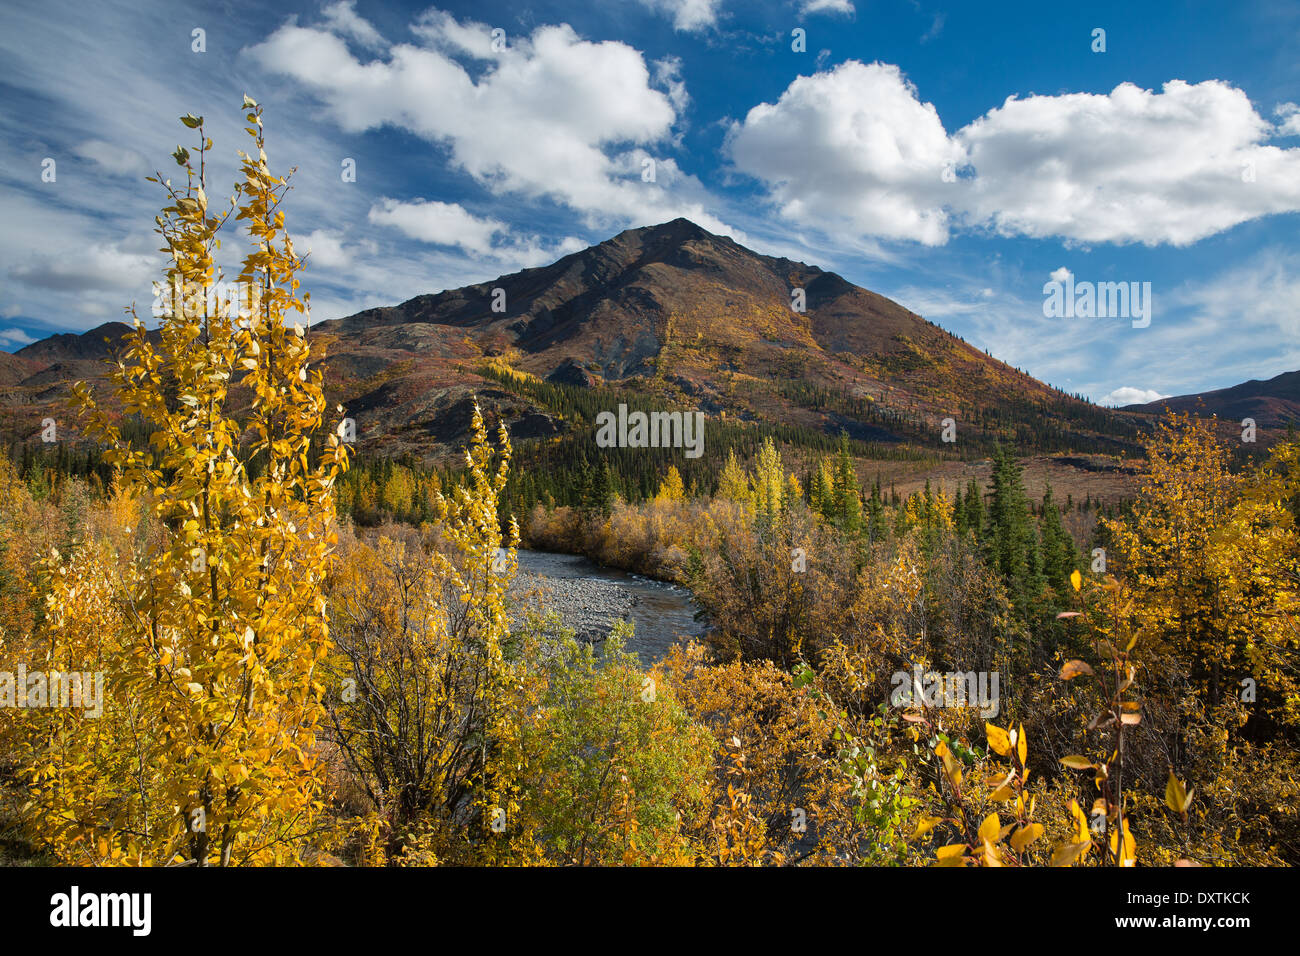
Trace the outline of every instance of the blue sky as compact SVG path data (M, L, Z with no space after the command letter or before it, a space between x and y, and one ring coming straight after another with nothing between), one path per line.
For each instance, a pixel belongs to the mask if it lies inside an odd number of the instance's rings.
M265 105L272 168L299 166L286 216L298 247L313 250L306 281L317 321L542 264L624 229L685 216L761 251L814 263L888 296L1038 378L1108 403L1205 390L1300 368L1300 3L991 4L830 0L625 0L427 5L369 1L278 4L274 14L257 4L7 2L0 12L0 348L11 350L52 331L84 330L118 317L133 299L146 314L161 261L151 224L161 199L145 174L174 167L167 154L188 138L175 117L202 113L217 145L209 195L233 181L245 91ZM1043 284L1068 272L1079 282L1151 282L1151 324L1136 329L1127 318L1046 318ZM340 176L343 160L355 160L356 182ZM54 159L55 181L42 181L43 160Z

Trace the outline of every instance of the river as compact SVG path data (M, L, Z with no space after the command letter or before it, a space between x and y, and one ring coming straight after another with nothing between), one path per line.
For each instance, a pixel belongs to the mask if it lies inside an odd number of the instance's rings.
M701 636L706 628L693 617L699 609L688 589L613 569L602 568L584 557L519 549L518 554L518 572L512 592L519 597L533 590L540 591L537 602L544 609L558 611L564 623L586 639L600 639L621 618L628 618L634 625L634 635L628 646L647 667L663 658L673 644Z

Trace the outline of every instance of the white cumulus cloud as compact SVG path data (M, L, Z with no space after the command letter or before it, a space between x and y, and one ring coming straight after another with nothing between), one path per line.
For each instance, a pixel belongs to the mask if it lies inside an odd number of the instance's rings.
M1275 109L1275 114L1280 118L1276 128L1280 136L1300 136L1300 105L1292 102L1286 102L1278 105Z
M916 89L895 65L849 61L827 72L794 79L775 104L761 103L728 130L727 149L737 168L765 182L782 215L798 223L819 226L825 231L846 230L858 235L915 240L931 246L944 243L948 239L949 217L943 206L942 171L962 158L961 149L948 137L934 105L919 101Z
M86 248L53 253L33 254L28 261L10 268L9 275L15 281L39 289L80 293L106 292L113 293L150 288L151 279L157 275L160 257L150 254L128 252L115 243L96 243ZM94 302L82 301L82 308L101 312ZM122 304L114 299L114 305Z
M489 259L502 264L503 268L520 269L547 264L564 255L586 247L586 243L576 237L566 237L554 243L548 243L536 236L522 236L514 233L506 223L494 219L477 217L458 204L421 200L404 202L384 197L369 210L368 219L373 223L393 227L410 238L436 245L456 247L480 259Z
M310 252L310 266L334 270L345 269L352 265L356 252L362 247L368 254L377 251L373 241L365 241L349 246L345 244L343 232L323 229L317 229L295 240L295 250L300 253Z
M369 210L368 218L370 222L394 227L410 238L439 245L458 246L470 252L484 254L492 252L492 236L507 229L502 221L475 217L459 204L419 200L405 202L384 198Z
M329 27L339 35L352 39L366 49L379 49L386 45L382 35L366 20L358 15L355 10L355 0L340 0L325 7L322 12Z
M793 81L775 103L761 103L730 129L727 145L736 168L762 181L781 212L798 223L854 238L873 236L942 244L954 228L990 228L1005 236L1059 237L1070 241L1185 245L1264 215L1300 211L1300 149L1283 149L1266 143L1275 131L1240 90L1216 79L1194 84L1172 79L1157 92L1124 82L1109 93L1013 97L950 136L935 109L893 64L851 62ZM1282 111L1284 128L1299 115Z
M0 347L7 348L20 348L35 341L34 338L22 330L15 328L0 329Z
M530 35L506 37L503 49L494 49L489 27L430 10L411 27L421 43L392 45L370 60L357 59L340 38L328 30L287 23L245 53L266 70L287 75L312 92L345 132L356 133L388 126L398 127L448 150L453 163L497 195L506 193L557 201L584 214L589 223L605 225L615 221L656 222L684 215L717 232L733 232L708 211L713 204L701 184L660 151L671 142L678 111L689 100L673 63L660 61L653 76L641 52L619 41L585 41L568 24L539 26ZM654 178L643 177L644 159L654 159ZM460 61L473 60L472 70Z
M1169 396L1154 390L1125 386L1113 390L1098 401L1099 405L1114 407L1122 407L1128 405L1149 403Z
M976 221L991 223L1001 234L1037 237L1058 236L1081 241L1185 245L1266 214L1300 210L1300 151L1261 145L1271 130L1242 91L1218 80L1192 84L1172 79L1157 93L1125 82L1108 94L1073 94L1010 99L956 134L976 172L962 206Z
M819 13L852 15L855 11L854 3L850 0L803 0L800 6L800 13L805 15Z

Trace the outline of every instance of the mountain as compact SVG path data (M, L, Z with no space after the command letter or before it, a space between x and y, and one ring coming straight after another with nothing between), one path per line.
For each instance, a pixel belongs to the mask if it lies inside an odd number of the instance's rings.
M44 366L64 362L87 361L102 361L108 353L132 328L123 322L108 322L83 334L65 333L55 334L24 347L15 354L20 358Z
M40 368L39 364L6 352L0 352L0 387L6 388L18 385Z
M842 431L875 447L919 446L950 457L971 457L1004 440L1026 450L1112 453L1134 451L1145 417L1103 409L1057 390L989 356L891 300L806 263L761 255L683 218L627 231L549 265L316 324L312 331L330 394L355 419L364 451L434 460L448 457L465 436L473 397L510 424L516 439L561 435L591 421L591 411L626 399L704 411L712 420L784 428L783 437L833 438ZM102 360L127 327L114 322L82 335L57 335L27 346L0 367L9 412L3 420L10 439L32 435L41 412L64 396L71 380L103 376ZM955 422L957 443L940 442L945 418Z
M1300 424L1300 370L1280 374L1266 381L1252 380L1228 388L1162 399L1149 403L1126 406L1124 411L1151 413L1174 411L1208 415L1212 414L1225 421L1237 421L1252 417L1260 428L1282 429L1293 423Z
M319 324L316 333L327 340L333 381L354 383L345 396L382 436L437 434L438 414L483 387L484 368L574 389L631 389L721 418L777 423L830 435L843 431L866 442L920 442L938 447L944 417L958 421L958 441L998 435L1012 442L1111 451L1124 449L1134 424L1126 417L1073 398L1002 363L881 295L802 262L760 255L683 218L656 226L633 229L544 267ZM495 374L486 389L523 396L511 377ZM801 289L805 311L795 310L793 298Z

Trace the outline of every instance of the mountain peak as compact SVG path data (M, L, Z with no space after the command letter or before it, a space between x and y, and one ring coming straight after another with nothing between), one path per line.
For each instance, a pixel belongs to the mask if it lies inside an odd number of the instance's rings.
M689 238L720 238L692 221L684 217L678 217L674 219L657 225L644 227L644 231Z
M647 249L664 249L679 246L691 241L710 240L722 242L728 240L710 232L687 218L679 217L672 220L656 224L630 228L603 243L598 244L597 248L608 245L632 245Z

